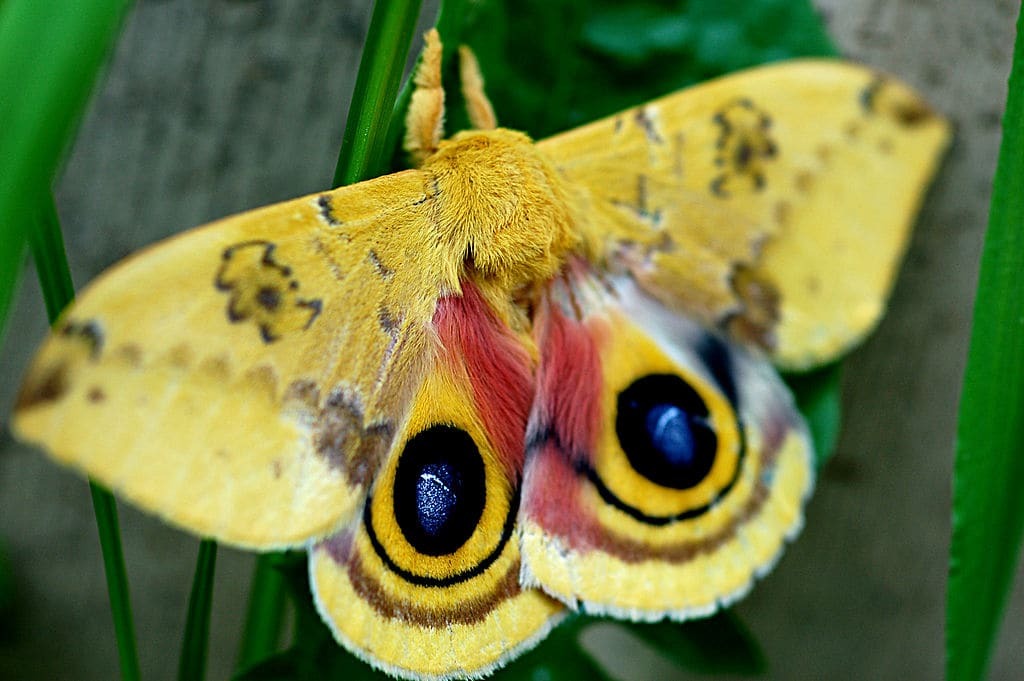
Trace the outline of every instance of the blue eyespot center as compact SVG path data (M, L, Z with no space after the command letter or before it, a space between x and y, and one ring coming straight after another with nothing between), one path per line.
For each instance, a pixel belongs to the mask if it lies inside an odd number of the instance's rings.
M464 544L473 534L482 515L486 500L484 463L472 438L464 431L451 425L435 425L417 434L407 442L396 470L393 494L395 518L406 540L420 553L435 556L451 554Z
M616 432L621 446L633 468L641 475L661 486L676 489L688 489L697 485L708 476L715 462L718 440L710 420L708 408L695 389L678 376L669 374L652 374L638 379L619 394L616 421Z

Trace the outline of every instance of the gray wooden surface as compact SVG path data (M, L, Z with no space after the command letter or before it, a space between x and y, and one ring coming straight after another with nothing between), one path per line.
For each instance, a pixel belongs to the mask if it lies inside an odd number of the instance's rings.
M817 0L844 54L899 75L919 88L958 125L956 141L926 205L887 317L878 332L848 360L844 383L845 421L838 454L822 476L802 535L774 571L739 608L764 645L776 679L939 679L942 673L943 617L953 435L977 266L999 136L1018 0ZM145 243L220 216L325 187L331 175L368 15L366 2L142 0L128 21L111 69L85 120L57 193L73 271L79 284ZM0 679L98 680L116 678L116 655L88 490L82 481L12 440L5 429L0 435L0 538L16 572L19 611L0 628ZM145 679L173 679L197 541L122 505L123 532ZM251 568L251 556L222 548L215 594L210 679L226 679L233 664ZM21 373L46 326L38 289L29 270L0 352L0 411L6 414ZM1024 588L1017 584L990 678L1010 681L1024 678ZM663 678L666 669L634 650L614 657L625 678Z

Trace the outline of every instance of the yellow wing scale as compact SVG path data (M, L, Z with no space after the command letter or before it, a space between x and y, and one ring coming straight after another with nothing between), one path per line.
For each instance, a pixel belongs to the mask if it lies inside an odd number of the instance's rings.
M598 256L633 273L661 298L710 325L728 328L771 349L777 364L790 369L806 368L836 358L863 338L880 319L922 197L950 135L949 125L908 88L866 68L838 61L806 60L760 67L708 82L537 143L569 180L578 185L589 212L583 227ZM734 326L737 316L751 323Z

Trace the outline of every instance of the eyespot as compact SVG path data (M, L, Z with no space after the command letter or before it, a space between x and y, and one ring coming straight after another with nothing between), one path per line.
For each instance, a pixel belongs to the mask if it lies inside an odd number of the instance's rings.
M636 380L618 395L615 427L619 442L631 465L641 475L660 486L680 490L693 488L707 477L715 462L718 440L709 419L710 415L707 406L696 391L678 376L669 374L652 374Z
M485 467L479 451L471 436L465 431L449 425L435 425L417 434L407 442L397 468L393 490L394 515L398 525L409 544L422 554L436 556L451 554L467 542L476 529L483 513L486 500Z

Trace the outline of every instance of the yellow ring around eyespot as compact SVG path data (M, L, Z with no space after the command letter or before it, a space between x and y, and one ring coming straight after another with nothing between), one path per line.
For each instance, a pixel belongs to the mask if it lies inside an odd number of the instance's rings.
M379 477L370 502L369 520L373 523L372 531L389 559L400 569L417 576L433 579L445 579L455 574L464 573L494 556L506 534L506 524L515 520L509 517L515 505L516 481L508 479L495 451L489 441L462 382L437 372L425 381L396 451ZM404 443L427 428L440 424L449 425L463 430L474 440L484 465L486 490L483 512L472 534L463 545L450 554L433 556L421 553L409 543L397 522L394 511L394 482Z
M612 493L626 505L650 516L671 517L711 505L736 478L743 444L735 412L731 404L716 386L706 378L679 365L671 359L648 337L629 323L618 327L601 353L605 380L602 401L603 429L599 439L594 464L595 473ZM662 486L638 473L631 465L619 442L615 427L619 394L637 380L652 374L669 374L678 376L695 390L708 408L710 421L717 437L715 460L707 476L693 488L680 490Z
M469 599L490 597L511 569L518 570L519 551L516 541L508 541L502 546L492 562L486 568L466 579L441 586L414 583L389 568L375 550L364 528L361 529L356 538L359 560L365 573L371 576L390 601L445 611Z
M726 496L706 511L685 519L660 525L655 525L636 519L604 500L592 485L584 486L585 504L593 509L598 522L610 535L654 549L684 544L700 537L711 536L735 521L737 515L750 500L755 491L762 468L760 458L753 454L743 459L739 475Z
M391 671L402 670L425 676L455 676L468 670L484 672L508 658L521 647L530 647L536 639L541 638L560 616L563 605L538 590L527 590L500 600L482 621L467 623L454 623L441 627L425 627L401 618L386 617L360 595L351 580L349 571L337 565L325 551L317 550L310 555L312 577L319 608L339 638L358 656ZM471 594L463 583L459 589L421 589L405 592L399 602L411 602L422 607L436 607L440 612L456 610ZM501 575L508 569L513 569L519 558L518 547L512 542L505 548L512 562L495 567Z

